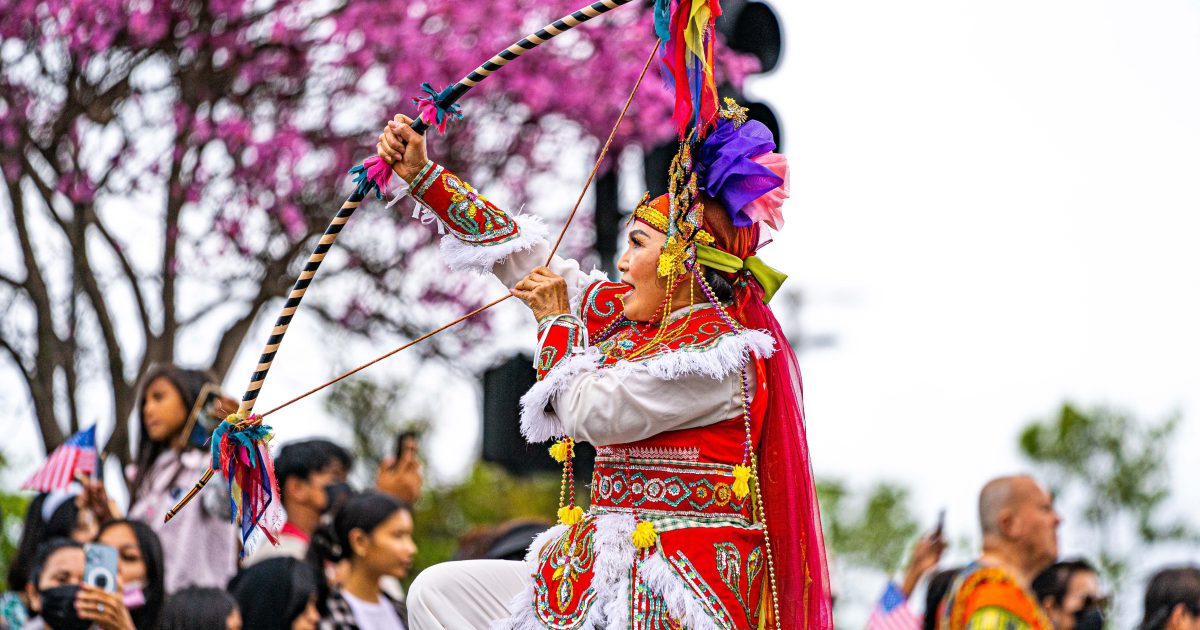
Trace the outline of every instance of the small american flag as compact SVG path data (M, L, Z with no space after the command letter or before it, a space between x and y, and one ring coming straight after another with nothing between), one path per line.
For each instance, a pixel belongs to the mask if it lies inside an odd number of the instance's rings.
M41 468L27 481L22 485L22 489L46 492L63 490L72 482L77 472L92 474L96 471L98 457L95 442L95 425L73 435L65 442L53 451Z
M920 630L924 624L922 618L913 613L907 604L905 596L894 582L889 583L869 619L867 625L867 630Z

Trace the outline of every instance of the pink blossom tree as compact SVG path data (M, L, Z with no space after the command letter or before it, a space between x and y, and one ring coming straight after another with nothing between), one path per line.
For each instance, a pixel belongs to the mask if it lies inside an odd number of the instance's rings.
M510 42L575 8L576 0L518 0L507 2L343 0L0 0L0 208L5 212L0 243L17 255L0 257L0 357L22 380L47 450L80 425L84 400L93 420L96 400L107 400L117 427L107 450L129 461L128 422L135 403L137 380L152 362L174 361L181 343L212 347L210 367L224 375L254 323L284 295L325 224L350 188L344 171L371 154L381 124L395 112L410 112L421 81L448 85ZM653 43L649 8L631 5L559 37L504 69L463 99L467 119L434 143L437 158L491 191L500 190L514 206L532 198L531 179L559 168L560 152L546 150L547 143L605 138ZM481 297L469 278L437 272L430 250L436 232L381 204L360 209L326 262L304 307L334 326L365 336L410 337L446 316L460 314ZM617 148L669 138L669 98L652 72L617 140ZM426 346L426 354L453 356L472 340L469 331ZM747 58L724 55L724 72L735 82L754 68ZM579 182L564 184L559 206L568 206Z

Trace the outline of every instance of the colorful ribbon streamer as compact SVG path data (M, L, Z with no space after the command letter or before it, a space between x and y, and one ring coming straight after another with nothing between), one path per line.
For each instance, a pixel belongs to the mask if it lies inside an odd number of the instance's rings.
M257 423L257 416L246 417L236 413L229 415L213 433L211 447L213 470L223 471L228 483L231 508L231 522L239 525L244 558L247 542L257 526L272 544L278 544L276 537L267 526L265 517L279 491L267 443L272 438L271 427Z

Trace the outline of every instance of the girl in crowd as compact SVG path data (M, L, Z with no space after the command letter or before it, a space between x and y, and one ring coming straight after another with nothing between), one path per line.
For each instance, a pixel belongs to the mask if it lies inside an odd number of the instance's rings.
M120 594L107 592L82 583L85 564L84 546L76 540L58 538L47 542L39 549L26 588L31 607L38 616L25 623L22 630L82 630L95 627L105 630L135 630L133 622Z
M162 613L161 630L242 630L244 625L235 599L226 592L216 588L204 587L189 587L174 593L167 601ZM245 626L252 629L256 626Z
M170 593L190 585L223 588L236 571L238 550L235 526L230 523L229 500L222 492L224 484L218 480L202 490L197 506L182 511L166 526L162 517L205 471L210 462L206 445L210 433L202 419L204 408L217 391L217 380L208 373L171 366L161 366L151 370L145 378L139 406L141 437L137 448L135 466L129 475L131 503L128 517L149 523L161 540L164 552L166 592Z
M403 603L392 599L380 589L380 579L387 575L401 580L407 575L417 550L413 537L413 522L411 508L400 500L379 492L368 492L351 498L334 516L331 531L320 531L313 541L314 552L323 560L335 561L348 560L349 567L343 583L325 598L324 614L320 627L324 630L407 630L407 613Z
M137 630L156 630L165 597L163 570L163 551L158 537L146 522L122 519L109 521L101 526L97 542L114 547L118 552L118 578L122 587L123 600L130 613Z
M316 571L309 563L289 557L278 557L261 561L239 573L229 585L229 590L237 601L245 627L255 630L316 630L320 617L317 606L318 594L318 583Z

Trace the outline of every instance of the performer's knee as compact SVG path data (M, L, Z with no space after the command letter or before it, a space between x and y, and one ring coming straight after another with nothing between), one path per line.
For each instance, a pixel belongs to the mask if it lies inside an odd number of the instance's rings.
M407 601L410 608L429 598L437 598L455 587L458 581L455 577L457 571L451 562L444 562L426 568L419 573L410 587L407 597Z

